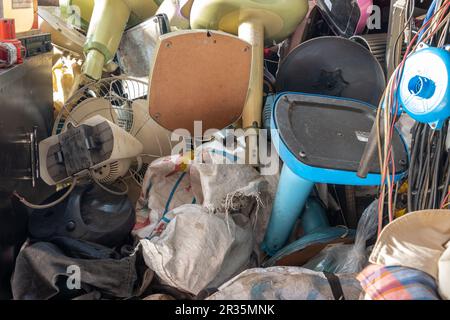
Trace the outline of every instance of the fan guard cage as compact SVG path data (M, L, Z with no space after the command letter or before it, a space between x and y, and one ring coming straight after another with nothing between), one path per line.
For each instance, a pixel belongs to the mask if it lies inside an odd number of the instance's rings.
M91 82L86 85L74 93L68 100L56 117L52 133L54 135L60 133L68 121L72 121L75 125L79 125L75 119L70 119L70 114L84 101L91 98L102 98L107 100L111 105L110 111L112 119L116 119L115 123L128 132L130 132L133 122L132 102L138 99L146 99L148 94L148 83L134 78L123 77L115 77L105 78L98 81ZM112 117L114 111L117 117ZM93 111L93 116L96 114Z
M132 102L138 99L147 99L148 93L148 83L135 78L122 76L111 77L91 82L78 90L69 98L56 117L52 132L52 136L61 133L67 122L70 121L75 125L80 125L77 121L71 117L71 113L75 111L78 106L84 101L91 98L102 98L107 100L111 106L109 109L113 122L128 132L132 130L133 119ZM141 185L146 171L149 164L142 163L141 169L136 171L130 169L131 176L135 182ZM93 117L99 110L94 110L92 114ZM113 117L113 112L115 113L116 117Z

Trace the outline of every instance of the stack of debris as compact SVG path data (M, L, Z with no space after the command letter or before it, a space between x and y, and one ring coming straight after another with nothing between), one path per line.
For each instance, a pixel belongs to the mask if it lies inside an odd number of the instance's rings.
M28 26L14 3L0 0L0 76L16 80L30 105L21 105L19 96L9 97L8 107L21 110L9 127L0 122L0 145L7 151L0 158L3 185L0 189L0 296L7 299L50 299L229 300L296 299L309 300L450 299L450 226L449 222L450 164L448 138L450 67L449 39L450 1L304 0L255 1L251 0L80 0L40 1L41 6L25 1L20 5L35 22ZM35 80L44 69L48 75L38 91L54 99L34 99ZM34 110L40 109L50 118L44 124ZM44 66L39 59L46 55L52 58L52 65Z

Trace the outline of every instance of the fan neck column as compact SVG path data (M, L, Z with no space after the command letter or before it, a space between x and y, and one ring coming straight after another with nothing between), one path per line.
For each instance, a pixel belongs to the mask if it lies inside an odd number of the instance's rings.
M103 67L112 60L119 46L124 31L127 27L131 27L151 17L156 11L159 5L153 0L94 0L79 0L75 2L82 4L84 9L82 12L87 19L91 2L95 2L94 3L88 29L86 42L84 48L86 59L83 69L83 73L88 77L95 80L101 79ZM72 3L75 0L65 0L64 2Z
M260 106L262 106L263 100L263 95L259 93L263 92L264 76L264 69L260 67L264 65L264 25L255 19L251 19L251 20L241 23L238 30L239 37L252 45L252 60L250 82L250 89L247 98L246 106L243 112L243 128L256 127L260 127L261 117Z
M87 40L84 48L86 56L86 60L83 66L83 73L90 78L97 80L101 78L104 64L108 62L113 58L113 54L117 49L121 40L121 36L125 28L131 13L129 7L121 0L96 0L87 36Z

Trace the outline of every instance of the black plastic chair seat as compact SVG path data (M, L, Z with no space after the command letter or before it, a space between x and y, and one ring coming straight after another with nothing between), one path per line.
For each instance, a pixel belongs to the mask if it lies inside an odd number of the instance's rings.
M303 164L311 167L356 172L372 126L376 116L376 109L368 104L354 100L322 96L289 93L282 96L277 100L274 110L274 120L283 144L297 160ZM394 130L393 148L396 172L403 172L407 170L408 156L404 143L398 132ZM380 174L378 157L375 158L370 165L370 173Z

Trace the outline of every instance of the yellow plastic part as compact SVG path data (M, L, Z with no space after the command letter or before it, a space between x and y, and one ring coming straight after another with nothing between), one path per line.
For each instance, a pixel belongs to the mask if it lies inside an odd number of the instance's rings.
M403 216L407 213L407 209L405 208L403 209L399 209L395 211L395 218L399 218Z
M159 7L156 14L166 14L170 26L172 31L181 30L190 28L190 24L189 17L191 8L194 0L164 0Z
M131 11L131 15L128 23L128 27L134 26L155 15L156 12L159 6L162 1L160 0L123 0L127 4Z
M102 75L103 67L111 61L118 48L123 33L126 27L131 27L153 16L158 8L158 0L60 0L60 7L78 6L81 18L89 23L86 42L84 48L86 59L83 69L83 74L92 79L99 80Z
M219 30L238 35L244 40L252 44L253 50L252 72L248 98L244 109L243 128L261 128L261 120L263 89L263 52L264 44L270 44L284 40L292 33L308 12L308 0L195 0L190 13L191 29L208 29Z
M191 11L194 0L181 0L182 8L181 6L181 11L182 15L188 19L190 18L190 11Z
M87 27L91 19L94 7L94 0L59 0L59 5L63 14L67 16L74 15L78 14L82 21L82 25L76 27Z
M79 14L82 20L83 26L85 25L88 26L91 20L94 9L95 1L97 0L59 0L59 5L63 14L70 15ZM155 13L158 8L158 4L163 0L124 0L127 5L131 8L132 13L129 22L128 26L130 27L135 25L150 17ZM152 12L149 16L149 9Z
M259 129L261 122L261 113L263 101L264 69L263 70L264 60L264 46L263 42L264 34L264 27L257 19L246 21L240 24L238 32L239 37L252 45L252 60L250 80L249 84L250 88L249 93L247 97L246 106L253 106L244 108L242 119L243 117L243 124L244 128L254 127Z
M101 79L103 71L103 69L105 65L105 55L103 54L99 51L95 49L91 49L87 51L85 63L83 65L82 70L83 74L92 79L97 80Z
M75 59L70 56L66 56L60 55L60 57L57 61L53 66L52 70L53 86L53 95L54 107L56 114L59 113L66 102L73 94L78 88L80 84L81 78L81 63L79 63L77 59Z

